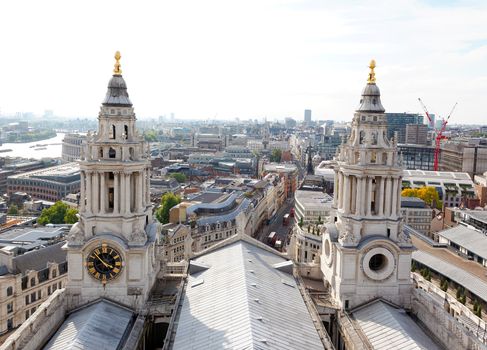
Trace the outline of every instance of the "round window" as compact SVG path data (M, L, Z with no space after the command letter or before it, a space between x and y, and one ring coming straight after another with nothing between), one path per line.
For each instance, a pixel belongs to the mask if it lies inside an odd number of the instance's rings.
M396 260L394 254L390 251L384 247L376 247L371 249L363 256L362 261L362 267L365 275L371 279L376 280L382 280L388 277L392 274L396 267Z
M369 268L373 271L378 271L382 270L385 266L386 262L386 257L382 254L376 254L372 256L369 261Z

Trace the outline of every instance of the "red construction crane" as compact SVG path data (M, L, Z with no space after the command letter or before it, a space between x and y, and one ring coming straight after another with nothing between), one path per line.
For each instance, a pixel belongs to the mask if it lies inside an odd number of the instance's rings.
M446 126L452 114L456 107L457 103L455 103L448 116L444 119L440 128L436 129L425 105L419 97L418 100L422 106L429 121L430 126L434 129L435 135L435 139L434 162L434 171L438 171L439 161L440 150L441 140L444 139L443 133L446 129Z

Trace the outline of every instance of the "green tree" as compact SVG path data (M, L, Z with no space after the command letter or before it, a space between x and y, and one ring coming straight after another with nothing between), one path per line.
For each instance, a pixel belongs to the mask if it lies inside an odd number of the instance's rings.
M19 210L18 209L17 205L13 204L8 208L7 214L12 215L18 215Z
M77 222L77 218L76 216L77 210L69 207L69 206L61 201L57 201L54 205L49 208L43 209L40 216L37 220L39 224L44 225L51 223L52 224L66 224L64 223L71 224Z
M277 162L279 163L281 161L282 151L279 149L273 149L270 157L270 161L273 162Z
M160 207L156 210L156 216L157 220L164 224L168 223L169 221L169 212L171 208L172 208L181 202L181 198L180 197L175 195L171 192L169 192L164 194L161 198L161 203Z
M158 139L158 135L156 130L148 130L144 132L144 137L145 141L150 142L156 142Z
M77 222L78 222L78 217L75 215L79 212L77 210L73 208L69 208L66 212L66 213L64 217L64 222L67 224L73 224Z
M182 173L176 172L177 173L172 173L168 176L175 179L178 183L182 183L186 182L187 177L186 176L186 175Z
M303 218L304 217L301 217L298 224L300 228L302 228L304 223Z

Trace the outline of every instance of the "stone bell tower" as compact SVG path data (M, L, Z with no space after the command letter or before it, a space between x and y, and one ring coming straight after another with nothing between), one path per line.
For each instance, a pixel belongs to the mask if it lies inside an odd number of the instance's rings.
M120 52L115 55L116 62L112 77L109 82L107 93L100 109L98 132L88 134L79 163L81 172L81 192L79 208L80 221L71 229L68 239L68 252L69 272L68 295L73 307L101 297L106 297L135 308L140 307L148 296L156 275L154 249L157 232L157 224L153 223L149 189L150 179L150 160L148 146L137 132L135 114L120 67Z
M398 152L396 140L387 140L387 122L384 108L381 103L380 92L375 80L375 61L371 61L368 82L363 90L359 106L353 117L351 134L348 140L340 146L335 168L334 195L332 223L327 225L323 238L321 265L325 281L337 303L344 308L351 308L375 298L381 297L404 307L409 307L411 291L410 271L412 244L403 231L403 225L400 209L402 165Z

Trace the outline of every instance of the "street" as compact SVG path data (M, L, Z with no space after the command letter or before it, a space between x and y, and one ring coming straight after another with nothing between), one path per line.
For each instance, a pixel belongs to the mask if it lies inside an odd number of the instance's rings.
M283 222L283 216L291 211L290 210L294 205L294 198L286 200L284 204L278 211L271 220L270 224L264 227L257 235L257 239L262 242L267 243L267 239L268 235L272 232L276 232L278 236L278 240L282 241L284 246L286 245L287 237L289 232L292 228L294 223L294 218L290 218L289 225L284 227Z

